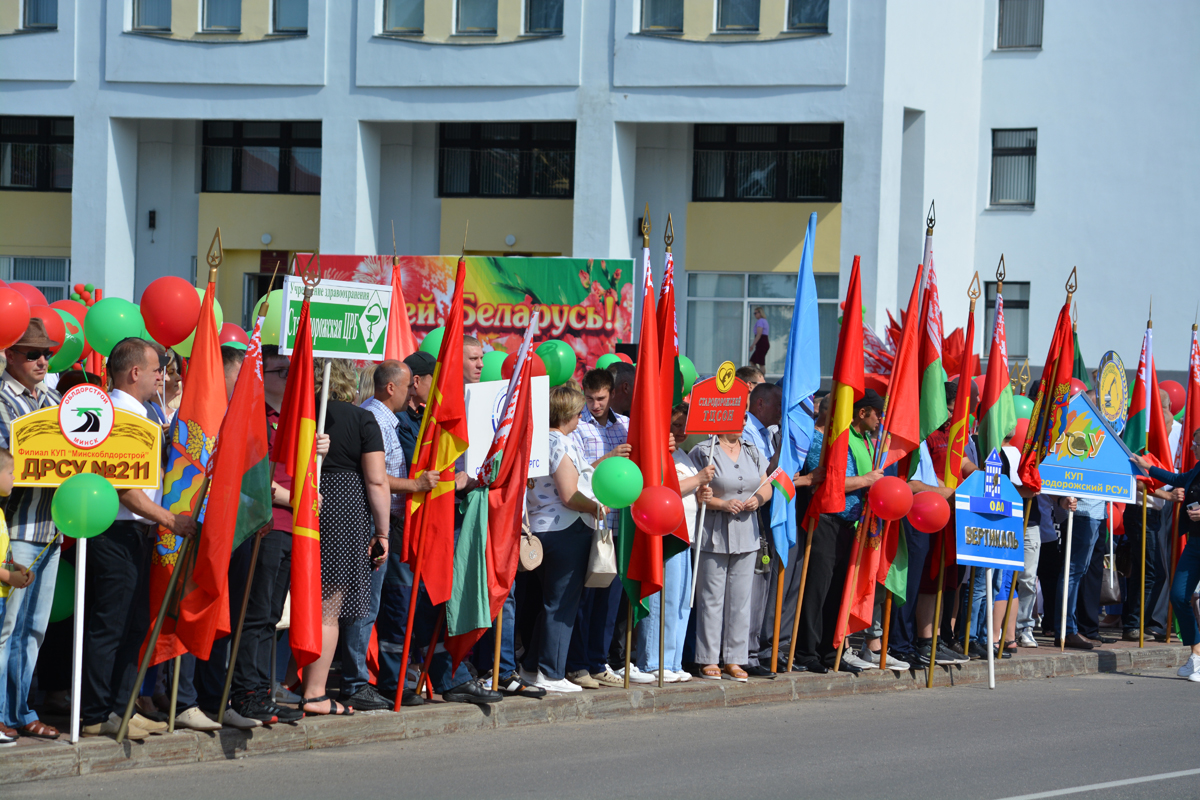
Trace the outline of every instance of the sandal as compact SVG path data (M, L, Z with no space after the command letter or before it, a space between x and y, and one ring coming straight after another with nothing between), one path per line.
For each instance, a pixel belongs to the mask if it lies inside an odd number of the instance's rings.
M327 695L323 695L318 697L302 699L297 707L303 712L305 717L330 715L341 716L350 716L354 714L354 709L341 704ZM304 705L322 702L327 700L330 704L330 710L327 712L314 712L305 710Z
M721 680L721 671L718 666L709 664L702 667L700 673L700 677L704 679L715 680Z
M723 670L724 675L730 679L739 682L748 682L748 674L740 665L732 664L726 664Z

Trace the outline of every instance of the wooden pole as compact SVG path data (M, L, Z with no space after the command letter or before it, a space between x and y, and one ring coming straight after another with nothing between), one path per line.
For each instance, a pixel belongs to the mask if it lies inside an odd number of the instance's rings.
M249 596L255 572L262 536L257 532L254 537L250 563L237 624L232 642L227 671L217 718L217 722L222 724L229 698L233 673L247 612Z
M807 574L812 548L812 543L817 522L814 520L811 531L806 531L807 535L801 569L801 577L792 629L792 635L789 648L787 667L789 673L792 669L797 641L800 616L803 604Z
M1065 540L1065 549L1063 563L1063 574L1062 603L1060 611L1060 652L1065 652L1065 641L1069 583L1070 565L1074 515L1073 511L1068 510L1068 516Z
M1177 548L1179 536L1180 503L1174 502L1172 510L1172 519L1170 547L1171 553L1171 563L1167 586L1168 593L1173 583L1179 554ZM1168 614L1166 628L1166 642L1170 644L1173 625L1173 605L1168 603Z
M927 674L927 688L932 688L934 675L936 667L936 658L941 618L945 568L945 539L946 531L943 529L938 550L939 565L938 576L931 642L931 649Z
M178 694L182 655L176 655L173 660L168 726L168 733L173 733L175 729L176 707ZM140 689L140 685L134 687L133 693L135 696Z
M777 571L777 580L775 604L775 612L773 628L773 638L771 662L771 670L773 676L777 673L779 650L779 643L781 628L781 615L783 606L785 569L780 558L781 562Z
M627 604L627 624L625 636L624 673L624 689L628 689L630 681L631 653L633 621L633 603Z
M1139 601L1140 605L1139 622L1139 648L1144 648L1145 616L1146 568L1147 513L1148 503L1148 494L1143 484L1142 491L1142 500L1141 523L1142 527L1141 536L1141 584L1139 588Z
M887 669L887 653L890 629L890 622L892 607L892 600L893 596L891 591L887 589L883 614L882 627L882 634L880 656L880 670Z
M415 565L413 569L413 582L410 597L402 653L400 684L395 697L393 710L399 713L405 685L411 645L411 635L415 618L415 610L418 603L421 584L421 574L426 545L429 534L425 532L419 538L417 545L417 556ZM418 694L423 689L419 681L416 688Z
M851 606L853 605L856 586L860 570L862 553L864 549L867 526L874 523L869 510L866 518L858 527L856 538L855 551L850 588L850 596L844 615L839 608L838 620L834 635L840 630L844 632L836 653L833 671L838 672L848 635L848 620Z
M502 647L502 638L504 607L502 604L500 611L497 616L495 630L495 639L493 653L492 688L493 691L500 691L499 686L501 653Z
M1014 570L1013 578L1011 583L1008 601L1006 605L1005 612L1000 631L1000 638L1002 642L1005 634L1015 595L1017 579L1017 571ZM1037 502L1036 496L1026 499L1023 503L1023 535L1028 535L1027 531L1029 519L1031 512L1031 503ZM993 625L994 619L989 615L988 620L989 632Z
M968 591L966 597L966 615L964 645L964 654L970 659L971 629L971 620L972 616L975 568L973 565L969 568L968 579Z
M422 684L426 685L428 699L432 699L432 686L429 676L432 661L438 639L441 633L445 618L445 609L444 604L435 624L434 629L417 682L419 694ZM403 694L402 686L397 696L399 697Z

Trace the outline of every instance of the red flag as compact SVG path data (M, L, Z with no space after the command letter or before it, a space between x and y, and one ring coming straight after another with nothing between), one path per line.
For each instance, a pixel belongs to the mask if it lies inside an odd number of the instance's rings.
M883 433L881 440L884 454L880 462L881 468L886 468L917 448L921 441L919 429L919 388L918 367L919 289L923 280L924 268L920 266L911 292L907 312L903 316L905 323L898 339L897 352L886 396L885 417L882 421Z
M1169 470L1174 461L1169 442L1169 433L1162 403L1162 393L1159 387L1155 362L1152 358L1150 365L1150 370L1149 425L1146 454L1148 458L1156 459L1162 469ZM1186 438L1181 434L1181 439Z
M392 295L384 358L388 360L402 360L418 349L418 343L411 329L401 281L401 271L398 258L393 257L392 280Z
M454 462L467 451L468 439L463 376L463 311L466 268L465 259L459 258L454 294L433 378L433 383L414 453L410 474L414 477L429 469L440 474L439 483L431 492L410 494L407 501L408 519L404 541L404 557L415 570L419 569L431 602L436 605L445 602L451 595L454 551Z
M658 337L661 346L659 368L659 383L662 405L663 430L669 431L677 377L678 335L674 283L674 268L673 253L667 252L661 288L656 312ZM676 493L680 492L677 473L672 464L663 464L663 484ZM664 545L677 552L690 542L685 521L672 534L679 542L677 547L664 539Z
M965 355L961 360L961 371L959 372L955 408L951 418L946 457L946 462L942 470L943 483L948 487L956 488L961 480L961 467L970 433L969 427L971 390L974 376L972 372L974 332L974 314L972 309L968 321L965 339Z
M291 498L293 525L291 570L289 643L298 666L303 667L317 660L321 654L322 632L322 600L319 514L317 508L318 491L315 452L316 419L314 374L309 299L306 295L302 304L289 371L271 458L282 466L294 480Z
M1194 433L1200 426L1200 340L1197 333L1197 325L1193 324L1185 400L1185 408L1182 421L1182 429L1176 463L1177 471L1186 472L1196 465L1197 460L1192 451L1191 444Z
M1060 311L1044 367L1022 452L1019 475L1023 484L1034 492L1041 492L1041 480L1038 466L1064 429L1074 363L1073 329L1070 314L1070 297Z
M178 415L172 428L161 504L175 514L189 515L199 520L202 516L199 497L227 405L223 369L214 310L216 286L214 270L205 291ZM175 596L183 600L196 588L199 579L210 591L220 579L209 572L222 555L219 551L224 545L224 559L229 557L227 542L223 544L211 530L201 534L191 548L195 569L180 576L187 582L177 584ZM158 540L152 554L150 581L150 614L157 615L179 557L182 543L169 529L159 527ZM184 653L186 648L176 635L177 618L167 614L150 663L157 664ZM221 626L228 631L228 607L218 603L223 619Z

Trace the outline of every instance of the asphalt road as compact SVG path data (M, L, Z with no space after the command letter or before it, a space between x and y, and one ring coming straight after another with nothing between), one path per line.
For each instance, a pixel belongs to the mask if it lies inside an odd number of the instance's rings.
M840 800L877 797L963 800L1062 796L1111 800L1200 798L1200 685L1176 678L1172 669L1152 672L1001 683L996 690L969 686L578 723L545 725L245 759L226 763L140 770L3 787L5 795L24 798L165 797L181 800L223 798L347 800L351 798L642 798L816 798ZM1108 782L1150 778L1180 771L1192 773L1102 788L1078 789Z

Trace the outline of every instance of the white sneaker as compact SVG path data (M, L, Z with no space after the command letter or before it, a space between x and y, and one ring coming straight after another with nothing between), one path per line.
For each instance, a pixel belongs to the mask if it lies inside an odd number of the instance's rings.
M302 698L297 694L291 691L285 686L276 682L274 688L273 701L277 703L299 704Z
M1179 677L1189 678L1195 674L1200 673L1200 655L1191 654L1185 664L1180 667L1177 672Z
M1031 633L1028 631L1022 631L1018 637L1018 646L1026 648L1037 648L1038 644Z
M223 726L206 715L197 707L191 707L176 715L176 728L184 728L193 730L210 732L220 730ZM231 710L233 709L228 709L226 713L226 720Z
M537 681L533 684L547 692L557 692L561 693L582 692L582 687L565 679L553 680L548 679L539 672Z
M868 663L874 667L878 668L881 660L880 653L872 651L868 648L864 648L858 654L860 659ZM888 656L886 668L899 672L906 671L910 669L909 663L890 654Z
M262 726L263 724L260 720L248 718L241 715L231 706L226 708L223 720L225 725L244 730L248 730Z
M1188 676L1187 680L1194 682L1200 683L1200 672L1195 672Z
M636 665L631 664L629 672L629 683L648 684L657 682L657 676L642 672L638 669ZM624 668L615 671L615 674L623 681L625 676L624 672Z
M691 680L693 676L688 672L684 670L673 671L676 682L687 682Z
M878 665L858 657L854 650L848 649L843 653L842 662L862 670L878 669Z

